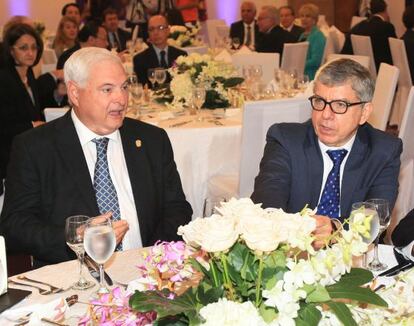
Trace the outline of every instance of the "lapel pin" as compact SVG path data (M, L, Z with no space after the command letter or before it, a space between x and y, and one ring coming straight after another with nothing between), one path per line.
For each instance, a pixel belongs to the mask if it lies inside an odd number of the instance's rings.
M136 147L139 148L141 147L142 143L140 139L137 139L135 142Z

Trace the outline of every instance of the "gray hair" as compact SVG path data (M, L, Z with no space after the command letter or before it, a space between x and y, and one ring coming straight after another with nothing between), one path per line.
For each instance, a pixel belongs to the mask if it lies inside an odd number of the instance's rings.
M66 62L64 66L64 77L65 83L72 81L76 83L80 87L85 87L90 75L91 68L95 65L100 63L103 61L110 61L119 65L122 66L122 62L119 57L115 54L111 52L106 49L95 47L86 47L78 50L72 54Z
M261 7L261 11L265 11L270 18L276 23L278 20L278 9L274 6L270 5L266 5Z
M357 62L351 59L346 59L344 58L331 61L320 67L316 74L314 88L317 82L329 87L340 86L350 83L351 88L353 89L360 101L371 102L374 93L375 83L369 71L363 66Z
M256 8L256 4L252 1L243 1L241 5L241 6L246 5L247 5L252 8L253 8L254 11L258 10Z

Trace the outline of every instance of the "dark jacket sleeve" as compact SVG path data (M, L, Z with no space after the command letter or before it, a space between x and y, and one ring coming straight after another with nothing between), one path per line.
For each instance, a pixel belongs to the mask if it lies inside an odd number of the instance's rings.
M404 246L406 246L411 243L414 239L414 209L413 209L402 219L394 230L392 234L392 240L394 245L399 247Z

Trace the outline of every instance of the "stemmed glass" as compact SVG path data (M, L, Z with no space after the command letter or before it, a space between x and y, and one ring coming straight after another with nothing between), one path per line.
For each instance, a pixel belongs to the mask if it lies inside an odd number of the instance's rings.
M234 37L233 39L232 37L232 42L233 48L237 50L238 49L240 48L241 43L239 38L238 37Z
M374 257L372 261L368 264L369 269L373 271L381 271L387 269L387 264L380 262L378 255L378 245L379 239L382 233L386 230L390 223L390 216L391 218L389 207L389 202L385 199L371 199L366 202L372 203L375 207L377 211L379 219L379 232L377 237L375 241L374 253Z
M112 255L116 246L116 241L115 234L112 227L111 219L108 217L99 217L97 218L93 218L88 221L86 225L84 237L84 245L86 253L97 263L99 264L100 280L100 287L97 293L100 294L110 293L104 282L104 264Z
M155 83L155 70L154 68L150 68L149 70L148 68L147 75L148 79L150 83L151 88L153 88Z
M192 98L194 106L196 107L197 117L196 121L200 122L204 121L203 120L201 116L201 108L205 101L206 93L206 91L204 87L202 86L196 86L193 90L192 94Z
M77 282L72 285L72 289L81 290L87 289L95 285L89 281L84 278L82 274L84 259L85 250L83 240L84 242L84 233L87 222L90 218L88 216L78 215L76 216L72 216L67 218L65 222L65 237L67 245L76 253L79 263L79 278Z
M165 83L167 76L167 74L166 69L161 68L157 68L156 70L155 68L155 80L158 84L160 88L161 86L161 85Z

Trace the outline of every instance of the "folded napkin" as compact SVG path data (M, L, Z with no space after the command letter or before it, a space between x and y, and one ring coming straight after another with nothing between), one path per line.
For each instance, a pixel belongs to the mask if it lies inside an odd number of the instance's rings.
M252 52L252 50L246 46L244 45L235 53L238 54L251 54Z
M226 50L224 48L215 58L216 60L223 61L228 63L232 63L232 57L230 53Z
M3 314L4 317L12 321L16 321L20 318L24 318L28 314L30 313L30 322L26 325L41 325L41 318L46 318L58 322L63 321L68 313L70 309L66 301L63 297L61 297L49 302L45 303L39 303L18 308L6 310Z

